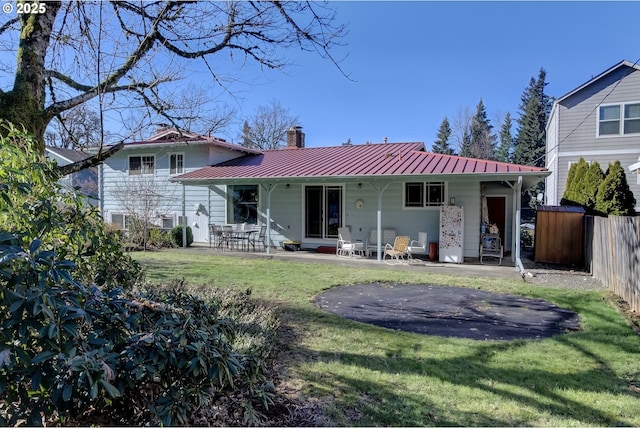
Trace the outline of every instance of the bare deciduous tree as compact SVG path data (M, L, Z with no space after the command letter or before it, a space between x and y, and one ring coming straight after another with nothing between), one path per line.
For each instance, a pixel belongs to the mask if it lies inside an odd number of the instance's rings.
M290 128L298 125L298 118L289 114L289 110L285 108L277 101L273 101L267 106L262 106L258 107L255 113L249 120L244 123L241 139L242 146L263 150L271 150L281 148L286 141L286 131Z
M146 251L147 235L150 227L162 225L162 218L174 203L174 196L164 181L156 180L153 176L145 177L136 176L127 178L116 183L110 192L121 208L130 220L130 228L129 233L133 235L130 239L141 242Z
M451 128L451 137L452 141L457 148L456 153L462 153L465 146L465 140L468 140L470 134L472 121L473 121L473 114L468 106L457 110L456 115L454 116Z
M82 104L61 114L53 119L45 135L45 141L50 145L70 149L77 149L82 150L91 147L99 146L102 139L100 117L96 111L89 109L87 105Z
M6 14L0 17L0 47L16 55L6 55L10 62L0 60L0 70L4 71L4 81L13 81L6 88L0 89L0 118L23 126L39 140L43 152L45 130L52 119L73 108L89 102L95 103L102 119L105 113L124 114L132 108L145 113L140 117L150 123L166 122L179 129L188 116L175 101L175 83L191 74L194 59L205 64L211 81L222 91L226 90L225 80L229 75L238 74L244 63L253 62L267 69L281 69L288 65L286 57L281 56L281 49L295 47L316 52L337 64L329 51L344 35L344 26L336 24L334 11L325 4L271 1L261 2L235 1L219 2L145 1L79 2L42 2L41 13L16 15ZM93 161L97 164L105 154L101 152Z

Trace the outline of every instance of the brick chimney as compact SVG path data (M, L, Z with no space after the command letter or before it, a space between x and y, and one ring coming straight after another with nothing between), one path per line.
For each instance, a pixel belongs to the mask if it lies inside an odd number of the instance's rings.
M305 135L303 131L301 126L292 127L288 129L286 133L287 137L287 144L286 149L291 149L304 148L305 144L304 139L305 141Z

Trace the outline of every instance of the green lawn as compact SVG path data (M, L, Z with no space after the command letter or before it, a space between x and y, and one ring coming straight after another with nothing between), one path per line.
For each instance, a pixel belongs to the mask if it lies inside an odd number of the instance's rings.
M544 288L518 281L471 277L435 275L424 272L407 272L272 260L218 256L177 250L133 254L147 269L147 278L152 282L166 282L176 277L195 285L203 284L215 287L252 288L253 295L278 306L285 325L290 328L292 341L284 354L287 380L303 400L324 409L325 424L369 426L394 425L414 426L435 425L606 426L623 425L640 427L640 340L613 303L614 298L607 293ZM433 337L392 331L347 320L320 311L313 304L314 297L323 290L334 286L376 281L464 286L541 298L577 312L582 320L583 330L549 339L506 342Z

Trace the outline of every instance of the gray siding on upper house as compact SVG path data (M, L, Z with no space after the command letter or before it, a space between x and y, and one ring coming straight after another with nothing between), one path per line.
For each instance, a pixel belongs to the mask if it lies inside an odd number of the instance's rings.
M609 163L619 160L626 173L628 182L637 200L637 211L640 204L640 186L637 175L626 168L636 162L640 156L640 134L621 136L608 136L598 137L597 133L599 109L600 105L623 103L640 103L640 71L636 70L627 76L629 68L624 66L615 70L556 103L547 127L547 166L553 172L547 179L547 203L553 205L559 204L564 192L570 162L575 162L581 157L588 161L597 161L605 171Z

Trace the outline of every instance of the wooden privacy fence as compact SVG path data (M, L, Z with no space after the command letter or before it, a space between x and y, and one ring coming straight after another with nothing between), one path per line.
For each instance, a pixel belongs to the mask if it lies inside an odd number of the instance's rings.
M591 253L592 272L594 277L599 280L612 291L629 303L630 309L636 312L640 312L640 217L631 217L609 216L608 218L600 217L593 217L593 235ZM587 250L587 254L591 251Z

